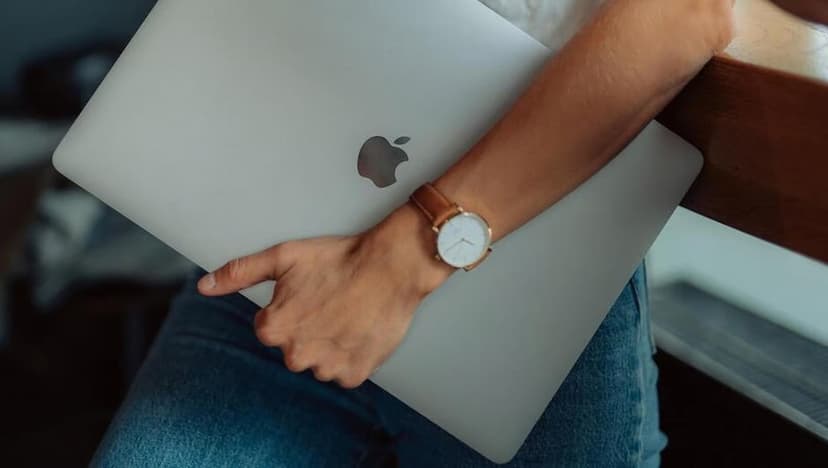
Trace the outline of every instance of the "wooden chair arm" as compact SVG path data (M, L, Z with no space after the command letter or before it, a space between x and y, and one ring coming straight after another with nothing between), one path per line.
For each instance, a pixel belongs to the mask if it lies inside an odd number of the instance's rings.
M725 224L822 261L828 262L828 29L797 20L763 1L737 2L737 21L739 34L726 55L716 57L658 117L659 121L695 145L704 153L706 164L701 175L683 202L685 207Z

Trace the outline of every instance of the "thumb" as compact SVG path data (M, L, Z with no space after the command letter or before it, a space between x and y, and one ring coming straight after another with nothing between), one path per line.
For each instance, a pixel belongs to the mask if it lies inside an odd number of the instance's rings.
M250 287L267 280L275 280L282 276L289 268L291 263L287 260L289 256L287 244L280 244L261 252L232 260L217 270L204 276L198 283L198 289L201 294L208 296L217 296L231 294Z

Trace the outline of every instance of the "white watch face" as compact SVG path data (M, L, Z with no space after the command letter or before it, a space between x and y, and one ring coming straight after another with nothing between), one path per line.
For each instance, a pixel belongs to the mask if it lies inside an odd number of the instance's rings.
M482 258L487 251L491 242L491 232L487 223L479 215L464 212L446 221L441 227L437 239L437 250L440 257L449 265L459 268L471 266Z

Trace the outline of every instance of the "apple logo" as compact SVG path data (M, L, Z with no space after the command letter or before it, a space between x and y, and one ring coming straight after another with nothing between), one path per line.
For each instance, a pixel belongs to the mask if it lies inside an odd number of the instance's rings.
M394 142L394 147L385 137L375 136L368 139L363 145L358 156L358 172L361 176L371 180L379 188L387 187L397 182L395 173L397 166L409 159L406 153L399 147L409 142L410 138L405 136L397 138Z

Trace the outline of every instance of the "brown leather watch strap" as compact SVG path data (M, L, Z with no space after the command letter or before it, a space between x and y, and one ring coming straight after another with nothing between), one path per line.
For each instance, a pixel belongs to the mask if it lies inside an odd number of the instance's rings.
M438 227L444 222L461 211L457 205L449 200L437 189L431 183L426 183L415 191L410 198L413 203L425 214L434 227Z

